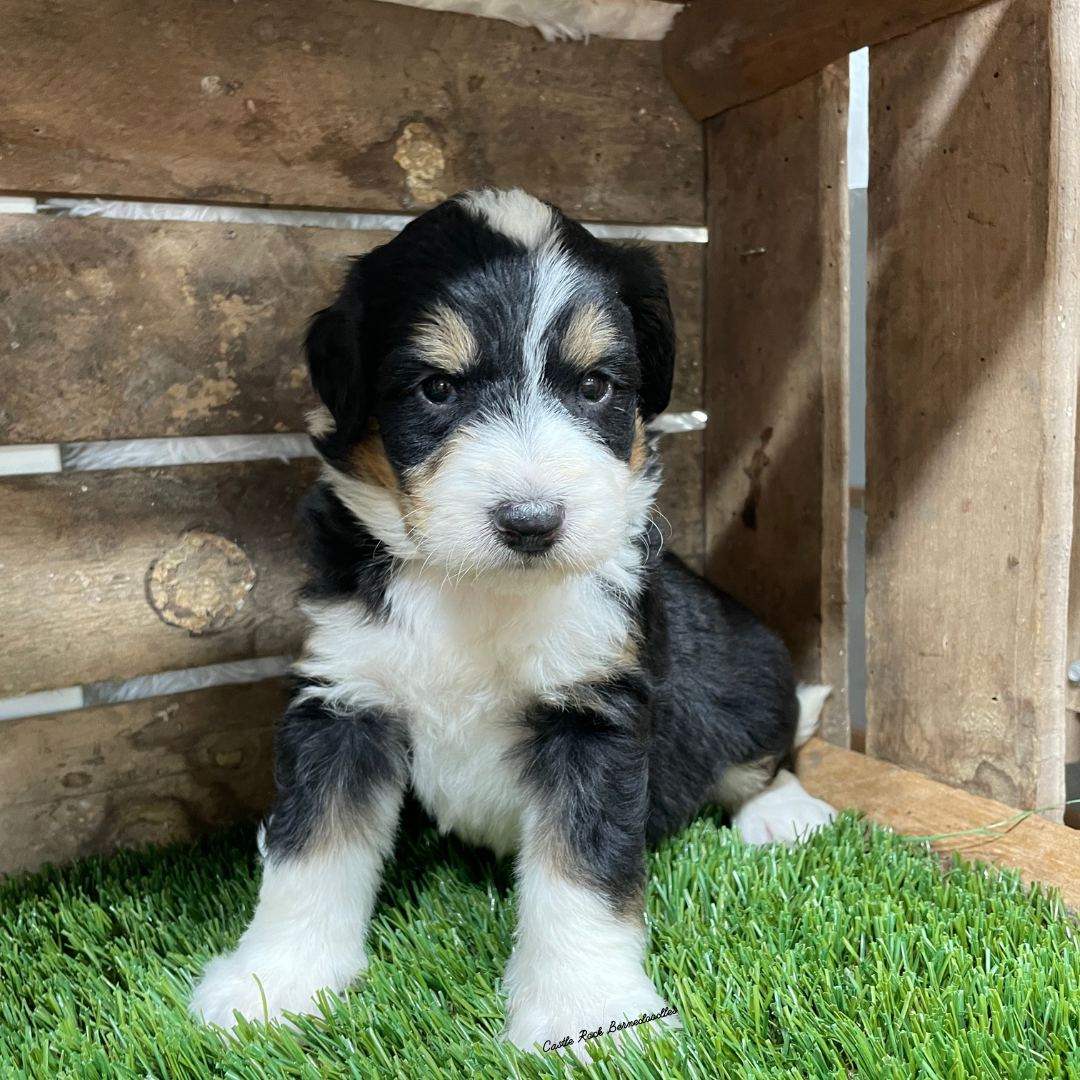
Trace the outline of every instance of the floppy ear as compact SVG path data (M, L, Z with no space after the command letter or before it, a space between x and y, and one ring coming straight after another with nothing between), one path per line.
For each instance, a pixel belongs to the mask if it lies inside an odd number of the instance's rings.
M370 405L369 376L362 352L361 331L364 307L362 296L362 273L358 260L351 268L344 287L333 305L318 312L312 318L305 342L305 348L313 387L335 420L336 431L322 439L329 447L347 446L366 429Z
M647 421L667 408L671 393L675 356L675 333L666 280L653 252L644 248L622 248L619 261L620 297L629 309L633 323L642 376L639 398L641 410Z

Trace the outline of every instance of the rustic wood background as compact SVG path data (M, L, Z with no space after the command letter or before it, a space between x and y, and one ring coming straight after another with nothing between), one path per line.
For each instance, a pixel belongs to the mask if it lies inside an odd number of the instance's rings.
M710 578L742 600L784 636L802 680L834 685L823 718L823 733L831 742L848 745L846 609L848 346L848 198L845 162L848 94L847 66L838 64L770 97L728 111L706 122L709 168L708 219L711 239L708 258L705 398L710 421L705 433L706 563Z
M867 752L1022 809L1060 806L1064 798L1065 684L1069 554L1072 539L1078 289L1076 193L1080 179L1074 136L1076 38L1052 32L1057 0L1001 0L950 18L871 51L867 427Z
M701 225L704 176L701 130L664 81L657 43L545 43L536 33L497 22L360 0L179 3L80 0L64 6L7 11L0 41L0 193L416 213L469 186L521 186L584 220L656 225ZM300 346L307 318L335 293L347 258L385 241L392 234L271 225L58 218L0 214L0 445L300 431L312 399ZM303 628L293 598L301 576L293 508L318 467L305 459L0 478L0 697L298 651ZM270 799L269 737L283 700L275 680L0 723L0 873L141 842L181 839L240 815L264 812ZM672 410L701 408L704 244L653 243L668 275L680 340ZM704 560L703 438L701 432L663 437L666 478L658 509L670 523L669 544L700 570Z

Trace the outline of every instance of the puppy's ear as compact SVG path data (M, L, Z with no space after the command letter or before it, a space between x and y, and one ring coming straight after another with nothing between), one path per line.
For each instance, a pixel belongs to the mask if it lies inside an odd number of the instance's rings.
M316 313L312 318L305 342L305 348L313 387L335 420L336 432L327 442L349 442L355 433L365 431L370 407L368 370L362 350L361 332L364 309L362 271L358 260L353 264L342 292L331 306Z
M666 280L653 252L644 248L622 248L619 254L620 297L629 309L633 323L642 376L639 398L641 410L647 420L664 411L670 399L675 361L675 333Z

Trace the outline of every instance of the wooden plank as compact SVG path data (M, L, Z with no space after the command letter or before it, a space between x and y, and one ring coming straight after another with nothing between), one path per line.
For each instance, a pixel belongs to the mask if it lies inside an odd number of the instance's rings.
M294 598L302 577L294 512L299 498L318 472L315 460L286 464L267 462L8 478L0 482L0 689L5 696L259 656L288 654L299 650L303 626ZM694 453L685 454L677 440L695 441L695 435L668 436L667 460L678 465L660 506L676 526L673 547L693 564L700 556L700 473L693 473Z
M666 435L661 439L660 448L664 479L657 498L656 509L659 515L659 523L667 545L698 573L704 573L704 549L705 543L703 475L704 459L704 440L702 431Z
M781 633L792 652L800 679L829 681L835 689L823 720L827 739L848 745L846 646L847 422L848 303L846 145L847 65L837 65L765 100L734 109L706 123L709 164L707 297L705 398L709 421L705 439L707 573Z
M0 40L0 68L6 73L0 120L0 190L395 211L427 208L446 194L476 186L523 187L584 219L695 224L702 219L701 128L683 109L662 75L659 43L593 39L586 43L544 42L535 32L497 21L360 0L260 0L259 4L193 0L72 0L62 6L8 4Z
M224 687L0 723L0 874L34 870L46 861L57 863L145 843L187 842L209 829L266 812L273 797L271 731L286 702L286 689L279 679L251 685Z
M704 292L705 244L652 244L667 277L676 329L677 351L674 381L669 410L681 412L702 409L704 404L702 354ZM665 435L660 443L664 480L657 499L661 528L669 534L668 545L696 571L704 572L704 436L700 431Z
M259 656L287 654L299 649L302 627L294 596L302 577L294 515L297 502L318 471L314 460L289 464L266 462L7 478L0 485L0 695L10 695Z
M828 744L815 737L798 753L797 772L807 791L838 808L856 808L872 821L910 837L941 837L930 844L941 853L959 852L966 860L978 860L1019 871L1026 886L1036 882L1056 888L1069 908L1080 908L1080 832L1035 815L1014 822L1016 809L999 802L967 793L890 764ZM993 826L1003 822L1010 823L993 831L996 835L943 836Z
M1077 338L1072 322L1080 305L1080 271L1075 234L1080 177L1073 131L1078 105L1073 69L1078 41L1071 12L1051 31L1066 6L1054 0L1001 0L871 51L867 428L867 753L1018 808L1046 807L1063 802L1067 592L1073 509Z
M7 335L0 350L0 377L6 389L0 404L0 444L304 430L304 413L315 404L300 344L309 316L332 299L344 276L348 256L363 253L391 238L392 233L184 222L152 222L0 215L0 285Z
M0 298L4 332L0 338L0 444L304 430L304 414L314 403L300 344L310 315L331 301L342 281L348 256L364 254L394 234L280 226L47 218L43 216L0 215ZM662 242L652 245L668 275L680 345L672 408L700 408L701 303L704 245Z
M941 18L976 6L983 0L885 0L775 0L762 4L750 4L743 0L695 0L677 16L663 44L664 72L691 114L701 120L738 105L753 101L792 85L865 46L883 43Z

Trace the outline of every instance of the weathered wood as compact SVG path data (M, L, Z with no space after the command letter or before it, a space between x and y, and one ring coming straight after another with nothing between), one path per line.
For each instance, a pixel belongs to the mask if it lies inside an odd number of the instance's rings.
M704 408L702 356L704 274L706 250L703 244L653 244L667 277L676 327L677 352L674 382L669 410L682 412ZM666 543L698 572L704 571L704 549L703 432L664 435L660 443L664 480L657 499L661 528L669 537Z
M291 465L269 462L7 478L0 484L0 693L10 695L258 656L288 654L299 649L303 625L294 597L302 576L294 514L298 499L314 478L318 463L308 460ZM664 458L674 466L660 506L673 525L673 547L693 564L700 563L700 459L693 451L694 435L669 436Z
M0 486L0 696L259 656L287 654L298 650L302 629L294 594L302 577L294 515L297 501L318 470L314 460L287 465L271 462L7 478Z
M705 124L709 159L707 297L705 396L709 422L705 439L707 573L781 633L792 652L801 679L830 682L836 688L824 716L823 732L830 741L848 745L846 646L847 406L848 309L846 143L847 65L836 65L765 100L729 111Z
M665 544L699 573L704 573L704 552L705 540L703 475L704 441L702 431L666 435L661 439L660 448L664 479L657 498L658 524L665 537Z
M51 218L0 214L0 287L4 332L0 340L0 444L304 430L304 414L314 403L300 344L310 315L330 301L341 284L348 256L362 254L392 237L392 233L273 226ZM679 341L673 409L699 408L701 400L701 303L704 245L663 243L652 245L668 275Z
M314 403L301 343L308 318L334 296L344 276L348 256L365 253L394 234L266 226L48 218L41 216L0 215L0 285L7 335L0 349L0 444L304 430L304 414Z
M1018 871L1027 886L1037 882L1056 888L1069 908L1080 908L1080 832L1035 815L1016 821L1016 809L1000 802L967 793L890 764L813 739L799 752L796 768L805 789L838 808L856 808L871 820L909 837L941 837L930 844L941 853L959 852L966 860L979 860ZM1008 823L991 831L996 835L945 835L985 829L1003 822Z
M1067 588L1072 527L1079 264L1075 234L1080 184L1076 145L1075 16L1055 0L1002 0L875 49L871 54L867 428L867 752L1022 809L1058 805L1063 801Z
M251 685L219 688L0 723L0 874L33 870L46 861L57 863L139 844L189 841L205 830L266 812L273 797L271 731L286 702L286 691L280 679Z
M858 49L888 41L941 18L977 6L983 0L888 0L772 0L754 5L743 0L695 0L677 16L663 46L664 71L689 112L700 120L792 85Z
M523 187L586 219L681 223L701 221L703 176L699 125L687 115L662 75L659 43L593 39L586 43L545 43L535 32L497 21L360 0L261 0L257 4L215 0L75 0L62 6L7 4L0 41L4 88L0 118L0 190L398 211L427 208L446 194L476 186Z

